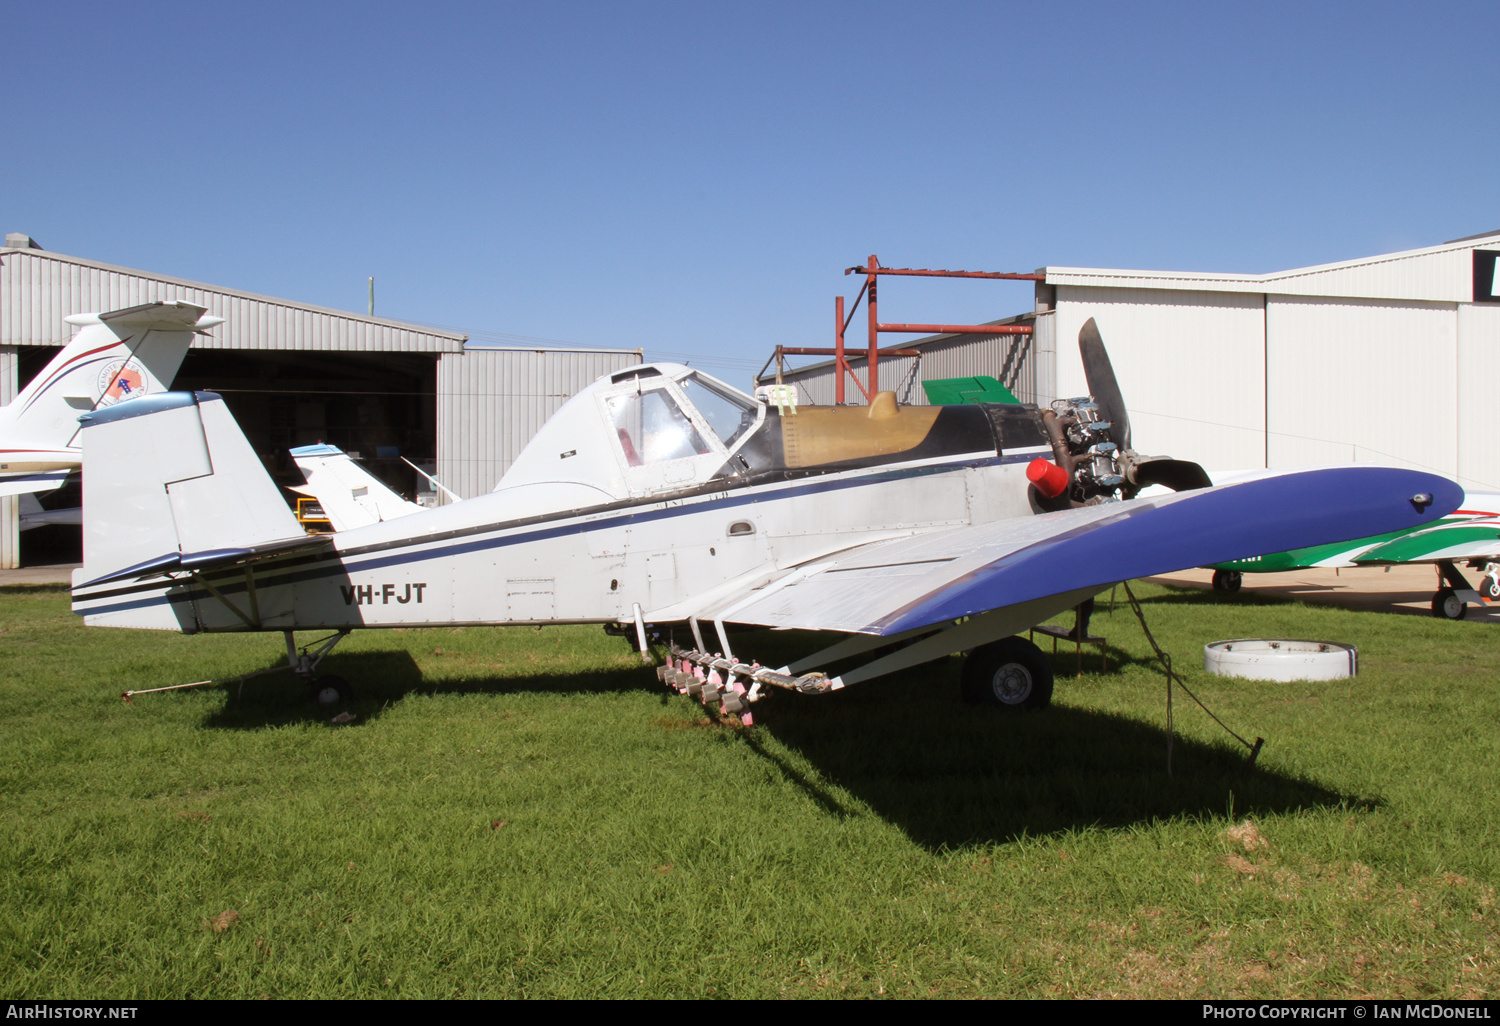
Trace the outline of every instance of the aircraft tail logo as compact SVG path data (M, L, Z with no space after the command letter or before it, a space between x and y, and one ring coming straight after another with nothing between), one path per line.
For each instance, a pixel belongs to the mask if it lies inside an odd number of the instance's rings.
M100 393L99 406L107 406L126 399L135 398L146 393L149 389L149 379L145 368L137 361L133 359L111 361L98 375L98 389Z

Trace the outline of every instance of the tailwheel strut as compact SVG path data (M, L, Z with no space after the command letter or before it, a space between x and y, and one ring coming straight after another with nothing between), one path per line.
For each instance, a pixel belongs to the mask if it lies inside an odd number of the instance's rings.
M314 697L322 705L350 699L353 694L352 686L342 677L336 675L316 676L317 667L339 642L351 633L350 629L339 629L335 634L297 649L292 630L283 631L287 652L287 664L232 677L199 681L183 684L121 692L121 698L127 703L131 703L133 696L163 691L238 683L242 689L244 680L289 670L312 688Z

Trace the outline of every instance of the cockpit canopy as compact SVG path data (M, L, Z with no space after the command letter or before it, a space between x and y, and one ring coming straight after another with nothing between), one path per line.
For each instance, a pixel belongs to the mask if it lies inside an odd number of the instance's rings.
M1002 450L1046 445L1034 407L1015 405L898 407L891 393L880 393L870 407L775 407L690 367L663 363L638 365L601 378L563 405L526 447L496 487L516 501L519 516L701 489L904 461L967 454L994 456Z
M593 383L559 409L525 449L499 483L497 491L548 484L566 485L593 491L593 502L639 497L689 487L735 471L730 459L765 419L765 406L749 396L692 368L670 364L645 364L623 370Z

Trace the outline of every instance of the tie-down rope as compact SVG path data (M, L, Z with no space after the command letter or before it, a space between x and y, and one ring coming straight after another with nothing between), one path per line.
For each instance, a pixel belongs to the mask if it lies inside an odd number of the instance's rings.
M1247 748L1250 752L1246 765L1247 769L1253 766L1265 740L1258 736L1253 744L1230 728L1210 710L1177 676L1172 668L1171 657L1159 646L1146 623L1143 612L1127 581L1122 583L1131 607L1141 625L1147 639L1163 667L1167 680L1167 772L1171 777L1174 733L1173 720L1173 686L1174 682L1206 713L1227 732Z

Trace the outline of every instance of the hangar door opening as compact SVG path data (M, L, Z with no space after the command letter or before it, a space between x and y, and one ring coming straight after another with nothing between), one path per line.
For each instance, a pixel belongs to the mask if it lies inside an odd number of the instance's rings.
M292 509L298 496L287 488L305 483L287 450L322 441L346 450L401 496L421 502L431 488L402 458L432 473L436 463L436 354L341 351L190 349L171 387L176 390L205 390L220 393ZM19 542L22 566L81 561L81 533L77 525L54 525L23 531ZM22 347L18 356L18 383L22 388L57 352L52 346ZM81 504L81 490L75 477L62 489L37 497L45 509L71 508Z

